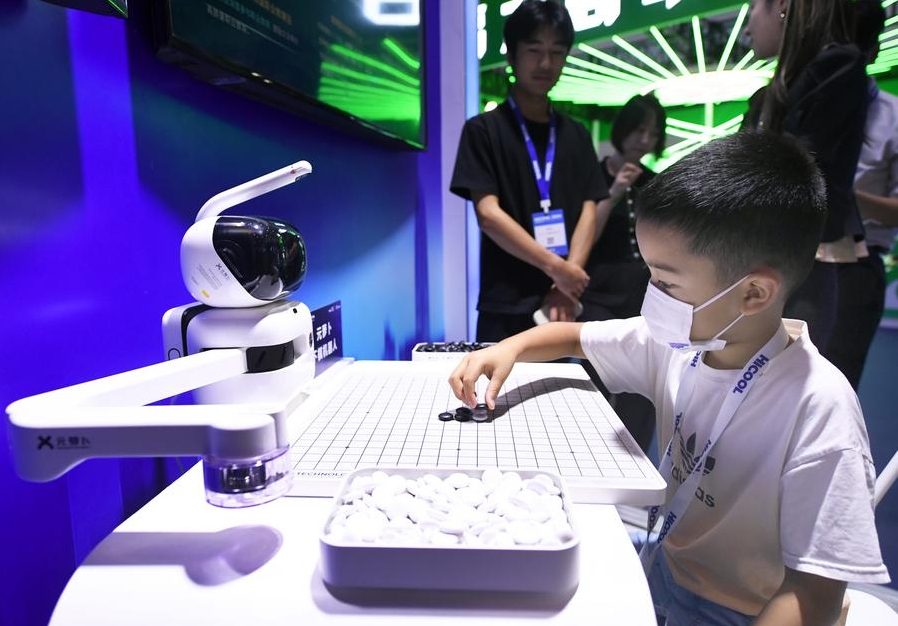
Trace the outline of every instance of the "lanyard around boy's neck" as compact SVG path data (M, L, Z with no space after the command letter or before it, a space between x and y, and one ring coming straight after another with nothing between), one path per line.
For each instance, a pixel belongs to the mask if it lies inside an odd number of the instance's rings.
M788 345L789 335L782 323L778 330L764 346L750 359L722 404L709 436L685 479L676 490L667 507L654 506L649 509L648 532L651 533L663 512L665 518L656 543L649 544L648 539L639 553L645 572L649 573L658 548L682 516L691 502L703 474L707 455L734 416L768 363ZM695 389L696 375L702 352L698 351L693 357L684 371L674 405L674 431L660 464L659 473L667 480L672 480L672 449L674 442L679 439L683 416Z
M544 212L548 213L551 207L550 190L550 184L556 147L556 118L550 102L549 105L549 135L545 158L545 173L542 171L535 146L522 113L511 95L507 99L521 129L532 165L540 197L540 205Z

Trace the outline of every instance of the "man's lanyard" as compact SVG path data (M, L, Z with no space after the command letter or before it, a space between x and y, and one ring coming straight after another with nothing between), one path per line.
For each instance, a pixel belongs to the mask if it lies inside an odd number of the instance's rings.
M767 343L750 359L722 404L709 436L688 475L676 490L667 507L653 506L649 512L648 533L652 531L661 515L666 515L656 543L650 545L648 539L639 553L645 572L649 573L658 548L685 512L692 501L702 475L707 455L734 416L768 363L788 345L789 336L783 324ZM702 354L700 350L693 357L683 374L674 405L675 422L673 434L659 466L659 473L667 480L671 480L672 468L672 448L680 433L684 411L688 406L695 388L696 374Z
M551 208L550 189L550 184L556 147L556 118L553 109L549 103L549 134L545 160L545 175L540 166L537 152L531 136L528 130L522 113L510 94L507 99L521 129L532 165L540 197L540 204L544 212L548 212Z

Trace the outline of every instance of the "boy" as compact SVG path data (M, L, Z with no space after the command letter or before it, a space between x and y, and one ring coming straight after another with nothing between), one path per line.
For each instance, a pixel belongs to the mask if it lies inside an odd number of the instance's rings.
M662 453L661 473L668 482L666 502L655 517L663 522L658 542L641 551L657 611L672 624L833 624L839 615L846 582L887 582L873 519L872 489L875 476L860 405L847 380L811 345L804 322L781 319L786 296L803 281L811 266L824 222L826 207L822 179L808 154L791 141L772 133L743 132L705 145L655 178L638 198L636 233L651 277L640 317L602 322L546 324L467 356L449 377L454 393L466 403L475 403L474 383L482 373L490 378L484 401L491 407L515 360L552 360L565 355L587 357L612 392L637 392L654 401Z
M566 8L551 0L525 0L506 20L503 33L514 78L507 101L495 109L468 120L462 131L450 191L472 201L483 236L481 240L477 341L497 341L534 325L534 311L548 305L551 319L574 320L576 304L589 279L584 266L595 236L596 202L608 195L589 134L584 126L552 109L548 94L557 81L574 39L574 29Z

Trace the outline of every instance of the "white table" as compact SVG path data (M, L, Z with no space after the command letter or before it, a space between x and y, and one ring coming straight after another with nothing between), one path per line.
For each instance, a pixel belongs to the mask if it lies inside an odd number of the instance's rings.
M573 504L571 517L580 535L580 584L574 592L563 597L515 594L413 592L402 594L380 592L350 596L325 586L318 571L319 536L333 503L326 497L284 497L263 505L241 509L220 509L204 502L202 466L197 464L104 539L72 576L55 608L50 626L191 625L200 624L231 625L404 624L447 624L468 623L517 624L531 618L554 624L625 624L629 626L655 626L655 620L648 588L637 554L613 505Z
M282 498L270 503L246 509L220 509L204 501L201 465L197 465L114 531L92 553L70 579L53 614L50 626L191 625L201 624L230 625L403 624L454 624L465 620L471 623L520 624L523 618L536 618L551 624L618 624L655 626L648 588L636 553L613 505L573 505L572 516L581 533L579 588L569 599L467 594L419 595L410 598L338 599L324 586L317 570L319 548L318 537L332 502L325 498Z

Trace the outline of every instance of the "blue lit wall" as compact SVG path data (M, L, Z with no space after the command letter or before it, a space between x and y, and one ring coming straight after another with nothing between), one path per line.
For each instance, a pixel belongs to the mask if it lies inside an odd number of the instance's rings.
M148 42L127 21L68 10L35 0L7 0L0 4L0 211L0 270L3 308L0 408L20 397L154 363L162 358L159 325L164 310L190 301L179 276L179 240L204 201L220 191L300 159L313 162L314 176L246 204L247 212L278 215L297 225L307 241L310 274L297 296L313 308L341 299L345 355L371 359L406 358L413 343L441 335L443 322L427 296L435 290L431 250L439 250L439 195L430 188L439 177L437 132L425 153L392 148L319 125L196 81L181 70L155 60ZM91 461L49 484L28 484L15 477L7 451L5 427L0 430L0 469L3 537L0 547L0 626L43 626L72 570L102 537L180 471L170 463L149 460ZM430 105L427 122L437 129L440 114ZM429 60L439 42L430 34L427 44ZM428 68L428 86L438 78L435 64Z

